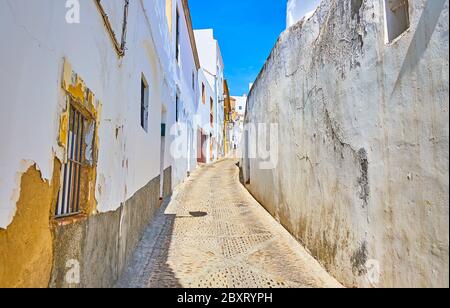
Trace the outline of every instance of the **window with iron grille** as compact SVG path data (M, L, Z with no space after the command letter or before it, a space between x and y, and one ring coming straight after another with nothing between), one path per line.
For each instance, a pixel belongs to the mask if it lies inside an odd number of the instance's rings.
M87 120L80 111L76 109L72 103L70 105L67 140L67 156L66 163L62 165L61 176L61 185L59 190L57 203L55 211L55 217L60 218L80 214L81 212L81 200L82 174L84 166L84 159L85 143L84 136L86 132L86 128Z

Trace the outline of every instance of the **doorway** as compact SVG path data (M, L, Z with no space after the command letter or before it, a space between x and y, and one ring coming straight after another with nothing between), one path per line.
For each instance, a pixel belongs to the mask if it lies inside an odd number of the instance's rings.
M200 129L198 129L197 134L197 162L200 163L206 163L206 157L205 153L206 149L207 135L203 134L202 130Z

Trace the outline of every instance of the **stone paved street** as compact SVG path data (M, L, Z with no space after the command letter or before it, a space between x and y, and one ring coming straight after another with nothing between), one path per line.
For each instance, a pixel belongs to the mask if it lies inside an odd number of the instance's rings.
M239 182L239 171L234 160L228 159L211 165L203 166L193 173L187 182L181 185L173 195L172 200L164 205L155 219L147 229L128 267L118 283L118 287L136 287L140 288L169 287L243 288L290 287L340 287L338 283L326 273L314 259L259 205Z

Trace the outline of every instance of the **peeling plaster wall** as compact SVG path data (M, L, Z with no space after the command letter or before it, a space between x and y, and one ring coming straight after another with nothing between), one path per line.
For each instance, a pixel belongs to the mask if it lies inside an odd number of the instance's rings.
M300 22L282 34L251 91L246 123L279 123L279 162L274 170L261 170L257 159L244 160L243 171L252 193L336 278L347 286L418 287L449 287L449 281L449 77L449 49L448 0L410 0L411 28L393 44L385 44L383 1L324 0L312 19ZM380 281L369 280L368 260L376 260L380 266Z
M50 223L56 201L49 198L40 197L28 203L31 215L21 216L20 200L34 191L48 192L47 186L59 183L59 175L55 179L54 161L64 161L64 149L59 145L61 120L66 108L66 98L62 86L64 63L68 63L101 103L102 108L98 122L98 159L93 190L97 204L96 211L88 220L114 223L118 212L122 221L130 203L135 212L129 214L134 220L117 234L104 238L104 245L115 245L110 240L116 237L126 245L126 253L118 252L121 258L120 271L142 230L142 224L147 224L158 204L161 160L161 123L163 119L169 129L175 122L175 97L177 88L190 111L196 100L191 84L190 73L195 66L190 46L186 45L192 58L186 57L184 67L190 72L183 75L175 61L175 45L167 23L165 0L131 1L129 6L125 57L119 57L94 1L80 0L81 24L68 24L65 19L67 11L64 1L56 0L29 1L25 0L0 0L0 36L11 38L0 49L0 89L2 93L0 120L0 176L0 285L43 286L49 278L53 254L42 254L38 251L21 251L10 246L12 239L23 244L28 238L32 247L43 242L52 229ZM149 84L149 129L146 133L140 126L140 90L142 73ZM110 0L106 8L114 28L118 28L116 19L123 17L123 0ZM179 163L170 156L170 144L174 137L168 134L163 165L166 176L172 177L171 166ZM30 278L28 266L36 260L49 268L35 271L42 274L39 281ZM187 162L176 179L164 179L166 193L186 176ZM64 234L73 240L70 245L83 245L72 232L87 222L82 219ZM85 235L88 243L102 233L102 225L90 227ZM29 169L33 166L40 173L33 173L33 184L24 190L23 183L27 183ZM102 284L101 270L90 285ZM69 256L58 250L58 261L62 262ZM5 270L4 266L16 260L14 268ZM61 245L58 238L53 238L54 247ZM94 245L93 254L98 254L101 248ZM145 198L152 196L157 199L146 202ZM42 183L35 179L38 174ZM25 225L31 228L16 228Z
M52 246L52 234L50 228L50 205L55 198L56 200L58 185L55 185L55 181L49 182L41 179L42 175L33 165L21 176L21 195L17 204L17 213L14 221L7 230L0 229L0 288L46 287L49 283L52 266L51 262L53 253ZM59 162L55 159L55 173L52 178L59 178Z

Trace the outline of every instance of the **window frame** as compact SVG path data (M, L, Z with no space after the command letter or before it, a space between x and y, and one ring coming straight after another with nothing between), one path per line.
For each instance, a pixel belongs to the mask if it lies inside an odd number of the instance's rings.
M71 96L67 95L68 120L66 124L67 134L67 149L65 152L65 159L61 166L61 176L56 203L53 215L55 220L59 220L84 214L85 208L84 202L88 193L90 192L86 190L87 183L84 173L90 164L86 156L90 146L95 154L94 144L88 146L86 137L92 127L95 135L96 127L96 122L93 116L87 114ZM93 155L91 164L95 164L96 157ZM93 136L91 141L94 142L95 137Z
M180 23L181 17L180 12L178 7L177 5L176 12L176 17L175 24L176 22L175 29L175 51L176 55L175 55L177 63L180 65L181 61L181 56L180 29Z
M140 110L140 124L144 131L148 133L149 129L149 111L150 107L149 100L149 86L144 74L142 74L141 77L141 89Z
M175 109L176 109L175 112L175 117L176 123L179 123L179 109L180 99L178 93L176 94Z
M206 87L203 81L202 84L202 102L205 106L206 102Z

